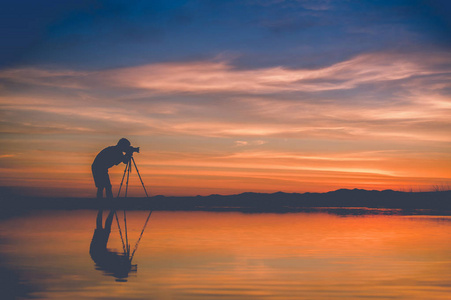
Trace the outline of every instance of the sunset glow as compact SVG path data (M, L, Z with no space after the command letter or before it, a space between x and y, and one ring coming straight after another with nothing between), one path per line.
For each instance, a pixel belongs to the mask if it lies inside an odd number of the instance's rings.
M152 195L186 195L233 194L243 192L324 192L341 188L387 189L425 191L436 185L450 186L451 182L451 57L449 49L449 21L441 21L440 8L430 4L407 8L404 3L380 4L325 1L298 1L232 1L222 4L173 2L150 5L134 4L117 12L106 4L91 8L68 4L49 11L40 25L40 34L34 39L23 37L24 48L13 38L0 63L0 140L0 186L13 187L22 194L53 196L94 196L96 192L89 167L99 151L125 137L142 150L135 158L142 176ZM125 166L120 165L110 170L114 192ZM140 184L137 179L130 184L138 188ZM142 196L137 188L133 195Z

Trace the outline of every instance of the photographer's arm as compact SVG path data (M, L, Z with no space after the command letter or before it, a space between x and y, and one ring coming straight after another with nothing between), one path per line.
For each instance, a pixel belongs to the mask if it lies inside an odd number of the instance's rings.
M128 163L130 160L132 156L132 154L130 153L128 153L124 155L123 156L122 162L125 164L129 164Z
M131 155L127 153L125 154L122 152L117 152L115 155L114 161L114 165L119 165L121 163L127 164L130 160Z

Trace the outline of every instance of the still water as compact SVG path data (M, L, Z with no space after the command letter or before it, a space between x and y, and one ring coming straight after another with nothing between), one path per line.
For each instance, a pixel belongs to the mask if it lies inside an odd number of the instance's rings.
M378 299L449 299L451 295L451 217L374 215L357 216L320 213L256 214L202 212L153 212L132 260L133 267L120 275L102 265L115 259L101 261L89 251L99 212L90 210L72 211L38 211L0 221L0 261L4 290L17 290L21 298L66 299L330 299L334 298L351 299L373 298ZM130 211L126 213L127 227L125 231L123 211L114 216L108 243L108 256L118 258L110 249L123 253L123 249L118 223L124 240L125 234L132 251L142 231L148 212L142 211ZM108 215L108 211L103 211L102 226Z

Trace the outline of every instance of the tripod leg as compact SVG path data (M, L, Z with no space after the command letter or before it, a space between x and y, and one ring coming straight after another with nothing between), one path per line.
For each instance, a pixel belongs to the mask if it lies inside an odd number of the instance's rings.
M121 239L124 253L126 253L126 248L122 232L118 216L116 211L114 211L114 213L116 220L117 224Z
M126 253L123 253L129 257L130 255L130 245L128 239L127 221L126 216L126 210L123 211L124 221L124 225L125 239Z
M147 197L149 197L149 196L146 189L142 179L141 177L138 169L134 159L132 156L131 159L132 160L135 167L136 171L138 175L144 190Z
M117 196L118 199L120 195L120 194L123 184L125 176L129 167L129 164L127 163L126 167L125 167L122 179L120 185Z
M127 197L129 182L130 173L131 169L131 160L129 160L128 165L127 179L126 182L125 194L125 198Z

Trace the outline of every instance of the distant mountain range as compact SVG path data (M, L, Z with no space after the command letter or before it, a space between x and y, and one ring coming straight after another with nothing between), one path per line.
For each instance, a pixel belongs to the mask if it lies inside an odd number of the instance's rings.
M404 192L389 190L382 191L355 189L340 189L325 193L258 193L248 192L235 195L220 195L181 197L154 196L147 198L116 198L110 201L104 200L100 201L92 198L49 198L19 197L11 195L4 195L0 197L0 204L3 211L30 209L87 209L108 208L138 210L147 210L192 211L196 210L205 211L236 211L253 213L264 212L274 212L278 213L306 211L332 211L336 213L342 210L358 213L384 213L383 209L389 209L385 213L410 213L414 211L420 214L422 209L433 213L451 215L451 191L425 192Z

